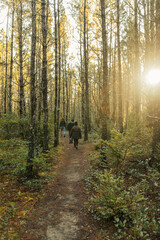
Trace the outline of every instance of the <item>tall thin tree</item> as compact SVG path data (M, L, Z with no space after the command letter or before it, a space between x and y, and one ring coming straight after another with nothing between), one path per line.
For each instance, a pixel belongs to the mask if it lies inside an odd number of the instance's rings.
M48 106L47 95L48 95L47 91L48 87L47 74L47 24L48 24L46 15L47 11L46 6L46 0L41 0L42 16L42 27L43 45L43 50L42 48L43 54L42 71L42 80L43 98L43 152L46 152L48 149L48 140L49 142L48 135Z
M151 63L149 64L154 63L155 57L155 45L154 47L155 43L154 45L155 35L155 13L154 15L155 7L155 0L150 0L150 55Z
M56 4L56 0L54 0L54 12L55 28L55 98L54 115L54 146L56 147L58 144L58 140L57 123L57 111L58 95L58 46L57 29L57 15Z
M35 73L36 75L35 68L36 49L36 0L32 0L31 4L32 14L32 26L31 45L31 56L30 75L30 101L31 105L30 128L29 149L27 161L26 172L28 177L31 177L33 173L33 163L35 144L35 118L36 110L35 91Z
M84 120L85 118L84 127L84 139L85 141L88 140L88 131L89 115L89 93L88 76L88 62L87 45L87 19L86 14L87 0L84 0L84 75L85 91L85 115Z
M83 65L84 67L83 60L82 45L82 31L81 18L80 20L80 73L81 87L82 91L81 96L81 112L82 126L84 127L85 120L84 117L84 94L85 96L84 89L84 69Z
M113 99L112 101L113 105L113 110L112 117L114 124L116 121L116 112L117 102L116 87L116 44L117 40L115 35L115 41L114 50L113 65L113 83L112 85L113 89L112 87L113 91L112 89Z
M11 38L11 57L10 66L10 70L9 85L9 96L8 107L9 113L12 113L12 89L13 73L13 46L14 30L14 11L15 13L14 1L12 1L12 23Z
M121 1L117 0L117 38L118 54L118 73L119 87L118 108L119 112L118 113L118 119L119 129L122 134L123 131L123 121L122 104L122 81L121 64L121 53L120 36L120 8L119 4L120 6L120 2Z
M57 117L57 141L59 145L59 126L60 110L60 103L61 87L61 35L60 28L61 30L60 19L60 1L58 0L57 5L58 3L58 8L57 6L58 10L58 45L59 47L58 52L59 50L58 54L59 52L58 61L58 81L59 79L58 86L58 102Z
M136 0L134 0L134 10L135 14L134 19L135 17L134 26L134 40L135 46L134 44L135 54L135 65L134 69L135 79L135 86L134 90L135 100L135 111L136 119L139 120L140 116L140 70L139 51L139 42L138 19L138 1Z
M152 151L152 164L155 163L155 155L157 151L157 146L160 142L160 107L160 100L159 93L160 89L160 85L159 83L155 92L155 107L154 105L155 113L155 117L157 117L157 119L155 119L153 130L153 134ZM160 68L160 1L158 0L156 0L156 66L159 70Z
M25 113L25 103L24 92L24 88L23 71L23 36L22 32L23 28L23 7L22 0L20 0L18 11L18 32L19 48L19 73L20 71L19 80L20 93L19 100L19 112L21 118L24 113Z
M8 90L7 92L8 84L8 29L9 13L9 8L8 10L7 17L6 32L6 47L5 52L6 52L5 56L6 54L5 61L5 80L4 95L4 114L8 113L7 112L7 96Z
M102 48L103 56L103 81L102 96L101 111L102 129L102 139L105 140L108 138L107 127L107 123L109 116L110 109L109 104L109 92L108 73L108 62L107 58L108 58L107 44L106 25L106 14L105 12L106 8L105 4L105 0L100 0L101 6L101 11L102 29L102 40L103 50Z
M66 117L65 115L66 122L68 122L69 110L69 92L68 85L69 87L68 80L68 73L67 62L66 47L65 45L65 79L66 93Z
M65 99L66 101L65 96L65 49L64 45L65 47L65 42L63 43L62 52L62 65L63 79L63 109L62 113L63 111L63 116L65 116L65 109L66 111L65 106Z

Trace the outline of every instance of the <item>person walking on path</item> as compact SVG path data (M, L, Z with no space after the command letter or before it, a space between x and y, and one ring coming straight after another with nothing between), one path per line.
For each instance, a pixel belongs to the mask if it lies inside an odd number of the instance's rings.
M71 136L71 131L74 125L75 125L74 120L73 118L70 123L69 123L67 127L69 132L69 143L72 143L73 142Z
M81 134L81 130L78 126L78 124L79 123L75 122L75 126L72 128L71 133L71 137L74 141L74 146L77 150L78 146L78 139L81 139L82 138Z
M66 124L63 116L60 123L61 135L62 138L62 131L63 133L65 138L65 128Z

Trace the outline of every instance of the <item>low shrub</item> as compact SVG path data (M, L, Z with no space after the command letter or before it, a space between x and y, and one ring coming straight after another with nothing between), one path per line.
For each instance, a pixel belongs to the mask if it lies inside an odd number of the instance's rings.
M99 175L99 181L98 179L99 184L95 184L95 192L90 201L89 200L90 205L96 212L99 216L103 218L108 219L112 217L116 217L123 218L125 215L128 220L128 221L132 220L132 216L131 211L128 210L135 209L144 198L144 197L143 193L139 192L135 189L132 187L127 190L125 188L124 179L119 177L117 179L112 173L105 170L104 173Z
M137 126L133 120L133 124L132 127L128 128L125 133L121 133L119 132L115 129L111 130L111 139L108 141L99 140L99 142L95 145L95 149L99 150L99 164L103 168L114 168L117 172L121 169L132 167L132 166L140 162L138 161L145 161L145 160L150 158L152 150L151 143L152 137L151 133L152 134L151 130L147 128L143 125L142 124Z
M24 139L28 139L29 135L30 128L28 127L30 126L29 121L29 117L27 116L20 118L15 115L7 114L9 115L2 115L0 119L0 136L4 138L2 139L20 138Z
M47 159L45 154L41 154L40 156L34 158L33 163L33 174L34 176L39 175L37 174L47 170L51 167L51 164L47 162Z
M1 174L12 176L19 179L19 180L23 180L25 181L27 157L28 155L28 142L20 139L17 139L13 138L15 139L6 140L0 139L0 168ZM40 155L34 158L33 161L33 175L35 178L39 175L38 174L44 171L48 171L49 167L50 169L51 163L47 163L47 158L44 154L40 154Z
M95 219L109 221L113 223L116 229L115 232L115 239L129 240L136 239L143 240L156 239L160 239L160 203L160 181L159 164L160 148L158 145L155 157L157 163L151 166L152 146L152 129L147 128L144 123L137 124L132 117L128 122L128 127L123 134L115 129L111 129L111 138L107 141L103 141L101 138L95 145L95 150L91 155L90 159L91 167L85 177L86 186L89 196L88 209L93 215Z
M95 219L99 220L103 219L108 220L112 220L117 230L115 234L116 239L147 239L147 237L152 237L154 233L158 237L160 233L159 225L160 221L159 215L160 209L155 206L154 203L145 196L144 182L138 184L133 186L126 187L125 180L121 177L117 177L113 175L111 171L109 173L106 169L103 174L97 174L95 179L95 173L93 174L93 178L91 178L91 172L86 185L92 190L93 193L92 196L88 202L88 209L93 215Z
M14 139L6 140L0 139L0 169L3 174L16 175L17 175L18 171L24 171L26 164L26 160L28 152L28 142L20 139Z

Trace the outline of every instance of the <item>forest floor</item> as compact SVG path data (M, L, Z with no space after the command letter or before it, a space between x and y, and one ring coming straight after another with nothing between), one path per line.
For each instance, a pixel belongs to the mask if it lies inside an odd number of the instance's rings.
M68 138L61 137L61 144L63 144L65 149L62 157L63 159L63 163L59 169L56 179L51 183L44 197L36 203L35 207L30 215L26 225L25 230L21 235L20 240L71 240L73 239L78 240L87 239L94 240L98 240L102 239L100 231L101 231L101 226L87 213L86 209L87 195L85 189L85 184L83 180L84 173L89 167L89 159L88 161L89 154L93 149L93 144L88 142L89 143L84 144L80 142L78 149L74 149L73 144L68 144ZM104 239L112 239L109 236Z

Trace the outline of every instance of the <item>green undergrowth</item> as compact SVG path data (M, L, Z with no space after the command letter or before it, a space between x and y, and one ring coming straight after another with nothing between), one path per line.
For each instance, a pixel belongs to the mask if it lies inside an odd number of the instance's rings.
M26 161L28 154L28 142L20 139L14 139L6 140L0 139L0 169L1 175L7 175L21 183L21 184L27 182L27 179L25 174L26 172ZM57 153L60 149L59 150L51 148L46 154L42 154L42 153L36 156L33 160L33 179L28 180L31 181L36 182L35 179L40 179L41 177L46 175L46 179L48 175L48 173L52 168L53 164L57 164L57 162L54 158ZM41 180L36 180L39 181Z
M0 118L0 137L3 139L9 140L11 139L18 138L24 140L28 140L30 135L30 118L28 114L24 116L21 118L19 118L19 116L13 114L9 114L3 115L1 113ZM35 142L36 148L40 148L41 149L42 144L43 146L43 115L42 115L40 124L40 128L37 119L35 121ZM54 125L53 116L50 116L48 120L48 123L49 137L51 143L54 138Z
M93 216L98 221L112 222L114 227L114 239L121 239L129 240L133 239L148 240L160 239L160 174L157 167L150 167L151 155L151 147L152 131L142 124L138 126L132 121L132 123L126 132L122 134L114 129L111 132L111 139L108 141L99 140L95 145L95 150L90 157L91 166L85 176L86 187L88 192L89 200L87 204L88 210Z
M1 191L0 196L1 196L0 207L0 239L6 239L10 240L15 239L15 240L19 239L18 233L22 227L25 223L26 217L30 212L39 198L43 196L43 193L55 176L60 163L58 156L63 152L63 147L53 148L53 124L50 118L49 123L49 129L51 129L50 134L49 151L45 154L42 153L42 128L43 124L41 124L41 129L40 138L38 142L40 145L36 145L35 152L35 157L33 160L33 172L32 177L28 179L26 175L26 166L28 154L29 120L27 116L22 119L12 115L8 115L4 116L1 116L0 121L0 186ZM37 143L37 139L35 137L35 143Z
M0 120L0 136L4 139L19 138L24 139L28 139L29 137L29 116L24 116L23 118L19 118L19 117L13 114L7 114L5 115L1 115Z
M48 185L55 176L57 171L56 171L60 163L58 159L58 155L64 150L60 147L52 148L45 154L41 154L34 158L33 163L33 177L28 180L25 173L26 171L26 160L28 152L28 142L24 140L20 139L12 139L8 140L0 139L0 186L1 190L0 217L0 239L6 239L10 240L15 239L15 240L19 239L19 232L22 228L26 221L26 217L30 212L39 198L42 198L44 190L48 187Z

